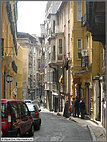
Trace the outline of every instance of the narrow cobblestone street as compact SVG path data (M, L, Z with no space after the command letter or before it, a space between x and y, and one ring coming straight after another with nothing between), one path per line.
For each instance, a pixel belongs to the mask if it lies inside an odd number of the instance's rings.
M1 35L0 39L1 43L1 60L0 64L1 70L0 74L1 80L0 84L1 84L0 90L1 94L1 140L8 141L34 141L86 141L106 141L106 121L107 99L106 92L107 82L106 84L107 76L107 58L106 45L107 47L106 38L106 12L107 3L104 1L100 2L88 1L71 1L0 1L1 13Z

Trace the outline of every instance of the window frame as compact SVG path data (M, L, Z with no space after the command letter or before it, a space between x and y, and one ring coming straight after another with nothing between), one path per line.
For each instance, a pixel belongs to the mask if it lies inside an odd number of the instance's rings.
M18 119L20 117L19 110L17 103L13 102L9 103L10 106L11 107L13 119Z
M18 109L19 109L19 113L21 117L24 117L25 116L25 111L24 111L23 103L20 102L18 102ZM21 111L23 109L23 111ZM21 113L21 112L23 112ZM22 114L23 113L23 114Z
M80 51L78 51L79 47L78 49L78 40L81 40L81 48L80 48L82 52L82 38L77 38L77 59L79 60L82 59L78 57L78 53L80 53Z
M82 1L77 1L77 21L81 21L81 17L82 17ZM80 9L79 9L79 6L80 6ZM79 5L80 4L80 5ZM81 15L80 15L81 14ZM81 16L81 17L80 16Z
M29 114L29 110L26 104L24 102L23 104L25 115L25 116L29 116L30 112Z
M53 33L55 33L55 24L56 24L54 19L53 22Z
M62 42L63 42L62 38L59 38L58 41L58 48L59 52L57 53L62 54ZM60 39L61 41L61 47L60 44ZM61 51L61 52L60 53L60 51Z

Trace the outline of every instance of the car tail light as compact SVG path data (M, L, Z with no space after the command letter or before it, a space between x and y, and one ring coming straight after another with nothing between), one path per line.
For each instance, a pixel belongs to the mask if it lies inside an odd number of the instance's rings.
M38 117L39 114L36 110L35 115L36 113L36 117Z
M8 111L8 127L10 127L11 123L11 115L9 109Z

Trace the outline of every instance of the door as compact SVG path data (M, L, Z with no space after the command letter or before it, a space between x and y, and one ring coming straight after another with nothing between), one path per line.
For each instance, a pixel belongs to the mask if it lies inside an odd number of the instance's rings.
M18 127L19 129L20 122L19 124L20 120L20 117L17 104L16 102L11 102L9 103L10 105L10 111L12 118L11 117L12 125L14 127L10 127L12 128L12 130L13 128L16 133L12 134L15 136L17 132ZM9 109L9 106L8 107Z
M25 120L24 118L26 125L25 123L26 127L26 132L30 130L31 129L32 121L29 110L28 109L26 105L26 104L23 103L23 105L25 113Z
M87 95L87 114L90 114L90 103L89 90L89 86L86 87Z
M23 103L19 102L18 103L19 110L20 118L20 132L22 135L25 134L26 130L26 120L24 108Z

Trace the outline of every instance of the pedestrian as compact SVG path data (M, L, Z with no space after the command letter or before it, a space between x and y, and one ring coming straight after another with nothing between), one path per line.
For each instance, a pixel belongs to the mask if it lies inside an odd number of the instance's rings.
M65 103L64 111L63 116L67 118L69 117L69 106L68 99Z
M77 117L79 117L79 103L80 101L76 95L75 105L74 103L75 112L75 116L74 114L75 118L77 113Z
M69 113L71 117L72 110L72 106L70 104L69 109Z
M38 105L40 108L40 100L38 100Z
M80 102L80 108L81 118L84 119L85 115L85 105L83 97L82 100Z
M74 105L75 103L75 98L73 96L72 107L72 111L74 117L75 111Z

